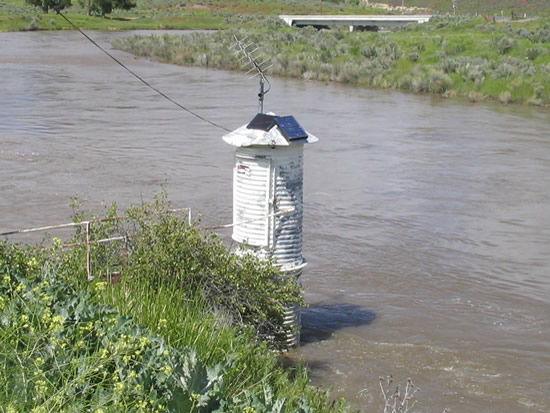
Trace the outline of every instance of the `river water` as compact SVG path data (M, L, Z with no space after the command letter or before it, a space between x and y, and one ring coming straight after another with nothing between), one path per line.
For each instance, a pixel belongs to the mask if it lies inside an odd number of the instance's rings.
M304 310L302 346L289 355L307 359L314 382L345 398L364 412L382 412L378 377L391 375L400 383L410 377L418 387L416 412L550 412L550 111L545 109L479 104L309 82L272 79L273 89L266 97L266 110L292 115L321 141L306 148L304 254L310 263L303 277L309 309ZM142 85L75 32L0 33L0 231L70 221L70 197L84 198L89 209L98 211L115 199L122 208L149 199L164 184L174 205L202 212L204 223L219 224L231 222L233 149L221 140L223 132L189 115ZM114 51L133 70L183 104L232 130L249 121L256 112L256 82L241 74L159 64ZM92 32L91 36L107 48L113 38L127 34Z

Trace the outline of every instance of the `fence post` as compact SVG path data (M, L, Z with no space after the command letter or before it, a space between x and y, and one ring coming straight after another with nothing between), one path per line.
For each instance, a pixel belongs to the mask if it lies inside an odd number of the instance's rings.
M88 281L89 281L93 280L91 262L91 256L90 235L90 223L88 220L85 224L86 240L86 266Z

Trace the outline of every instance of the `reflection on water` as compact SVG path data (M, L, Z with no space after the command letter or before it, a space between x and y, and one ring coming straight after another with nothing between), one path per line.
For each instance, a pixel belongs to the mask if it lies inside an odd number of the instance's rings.
M420 388L418 411L489 412L549 412L550 383L550 192L550 111L516 106L476 105L421 96L364 90L319 83L272 79L273 89L266 98L266 109L294 116L322 141L307 148L305 171L305 255L310 263L303 278L309 308L303 313L303 346L290 354L309 361L314 382L329 387L365 411L379 411L378 377L391 374L399 381L411 377ZM173 204L201 210L205 224L230 223L232 148L221 141L222 132L189 116L136 81L75 33L0 33L0 171L0 230L62 222L70 218L69 200L75 195L87 200L90 207L97 210L116 199L121 207L147 199L165 183ZM256 107L256 84L240 74L156 64L114 52L141 75L175 99L232 130L253 118ZM104 46L121 33L92 33Z

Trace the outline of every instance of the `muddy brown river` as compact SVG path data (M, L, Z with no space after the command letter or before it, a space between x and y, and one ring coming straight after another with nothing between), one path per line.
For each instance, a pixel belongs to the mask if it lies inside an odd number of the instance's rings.
M272 79L273 89L266 97L266 110L293 115L321 141L306 148L304 254L310 262L303 279L309 309L304 310L302 345L290 355L304 358L311 367L313 381L343 397L365 412L382 412L377 378L391 374L400 383L410 377L420 389L415 412L550 412L550 113L548 109L462 102L312 82ZM0 231L70 221L70 197L84 198L88 208L97 211L115 199L122 208L149 199L164 184L175 207L191 207L206 223L219 224L231 222L233 148L220 140L224 132L188 115L131 77L76 32L0 33ZM242 74L159 64L114 51L133 70L183 104L232 130L251 120L256 111L257 84ZM128 34L90 32L99 43L109 48L111 39Z

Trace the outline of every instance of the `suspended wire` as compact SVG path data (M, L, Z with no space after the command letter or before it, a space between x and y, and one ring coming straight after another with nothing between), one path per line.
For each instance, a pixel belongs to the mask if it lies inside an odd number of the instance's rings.
M94 45L109 57L124 69L144 84L155 92L183 110L201 120L213 126L228 132L232 131L231 130L198 114L192 110L184 106L173 99L160 90L153 86L148 82L107 51L78 27L69 19L57 9L56 10L57 14L61 16L65 20L74 28L77 30Z

